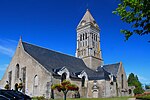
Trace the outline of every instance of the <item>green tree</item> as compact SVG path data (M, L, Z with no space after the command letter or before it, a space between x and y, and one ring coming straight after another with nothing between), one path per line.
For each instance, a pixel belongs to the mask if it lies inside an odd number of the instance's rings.
M54 84L52 87L53 90L56 89L60 92L62 91L64 95L64 100L66 100L66 96L69 90L70 91L78 91L79 89L77 85L69 83L71 82L69 81L63 80L65 81L61 82L61 84Z
M149 34L150 32L150 0L120 0L120 4L118 4L118 9L117 7L115 11L112 12L115 14L116 14L120 16L122 21L130 24L132 28L132 30L128 30L128 29L121 30L121 34L122 32L125 36L125 37L127 41L129 37L134 34L142 35Z
M135 82L135 78L133 73L131 73L130 75L129 73L128 82L128 86L134 86L134 83L132 82Z
M145 85L145 89L150 89L150 85Z
M136 94L140 94L144 92L143 87L142 89L142 85L138 78L138 76L133 74L132 72L130 75L129 73L128 81L128 85L131 86L135 86L135 88L133 92Z

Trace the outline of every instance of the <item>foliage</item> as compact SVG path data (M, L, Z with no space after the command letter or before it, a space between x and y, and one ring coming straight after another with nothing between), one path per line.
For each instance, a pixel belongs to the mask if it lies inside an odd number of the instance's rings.
M18 89L21 91L23 87L22 81L20 84L19 82Z
M129 73L128 81L128 85L131 86L135 86L135 88L133 92L136 94L141 94L145 91L142 89L142 85L139 80L136 74L135 76L132 72L130 75Z
M38 96L36 97L32 97L32 100L47 100L42 96Z
M144 94L139 94L135 96L137 100L138 99L145 100L150 100L150 93L142 93Z
M118 4L118 9L117 7L115 11L113 11L113 13L118 15L120 16L122 21L127 23L130 24L133 30L132 31L126 30L128 29L122 30L121 29L121 33L125 34L125 37L127 41L129 37L134 34L142 35L149 34L150 32L150 0L120 0L120 4Z
M38 96L36 97L32 97L33 100L44 100L46 99L42 96Z
M52 87L53 90L56 89L60 92L62 91L64 95L64 100L66 100L66 95L68 91L78 91L79 89L77 85L69 83L71 82L69 81L63 80L65 81L61 82L61 84L54 84Z
M6 85L4 87L7 91L10 87L9 88L9 83L10 82L6 81Z
M145 85L145 89L150 89L150 85Z
M6 84L4 88L7 90L9 89L9 84Z

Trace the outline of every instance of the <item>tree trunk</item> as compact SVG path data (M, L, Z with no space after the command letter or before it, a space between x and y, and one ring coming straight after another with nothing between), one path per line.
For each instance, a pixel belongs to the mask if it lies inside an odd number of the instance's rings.
M64 100L66 100L66 93L64 93Z
M63 91L64 95L64 100L66 100L66 98L68 90L67 91Z

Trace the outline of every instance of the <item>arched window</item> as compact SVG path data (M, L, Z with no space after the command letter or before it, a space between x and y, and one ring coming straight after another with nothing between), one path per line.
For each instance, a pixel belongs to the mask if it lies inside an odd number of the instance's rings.
M94 50L94 56L96 56L96 52Z
M19 73L20 67L19 69L19 64L17 64L16 67L16 79L19 78Z
M93 38L93 33L91 33L92 35L92 40Z
M84 40L83 42L83 48L84 46Z
M85 85L85 76L82 77L82 82L81 86L84 87Z
M121 76L121 80L122 90L124 87L123 83L124 83L123 77L123 73Z
M133 93L132 92L131 88L130 90L129 88L129 94Z
M83 41L84 39L84 33L83 35Z
M80 41L82 41L82 35L80 35Z
M87 46L87 41L85 41L85 46Z
M39 76L35 75L34 80L34 86L38 86L38 77Z
M96 42L97 40L97 34L96 36Z
M65 73L63 73L61 78L61 82L64 82L62 81L66 80L66 78L67 74Z
M87 33L85 33L85 39L87 39Z

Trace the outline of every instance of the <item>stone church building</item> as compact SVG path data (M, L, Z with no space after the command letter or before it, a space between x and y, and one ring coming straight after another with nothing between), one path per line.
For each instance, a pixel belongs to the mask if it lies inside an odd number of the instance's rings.
M51 86L54 84L59 83L65 79L70 81L75 84L79 86L79 91L77 94L81 96L79 97L90 98L112 97L133 95L132 88L128 87L127 79L125 71L122 62L111 64L104 65L103 63L102 54L100 46L100 29L94 18L92 16L88 9L85 14L79 23L77 27L77 40L76 57L68 55L51 50L25 42L20 38L19 42L14 55L3 77L0 81L0 86L3 87L6 85L6 80L9 83L10 89L14 89L16 83L19 83L21 79L23 84L23 90L21 91L31 96L44 96L47 98L58 98L63 96L63 94L59 93L55 90L51 90ZM74 97L75 92L68 92L68 97Z

